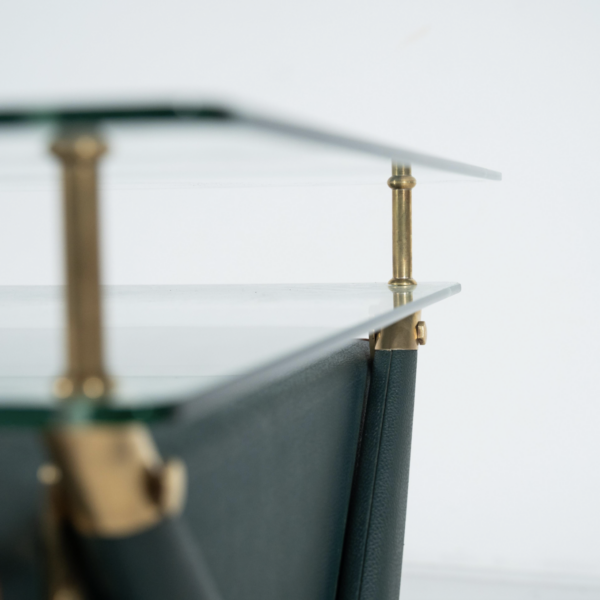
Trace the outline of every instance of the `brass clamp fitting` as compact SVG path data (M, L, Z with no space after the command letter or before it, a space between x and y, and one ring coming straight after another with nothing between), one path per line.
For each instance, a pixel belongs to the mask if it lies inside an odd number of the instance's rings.
M111 538L128 536L150 528L166 517L179 514L183 509L186 492L186 469L182 461L174 459L163 462L146 427L140 424L119 425L75 426L55 428L47 434L47 443L56 466L60 471L60 484L68 517L79 532L85 535Z

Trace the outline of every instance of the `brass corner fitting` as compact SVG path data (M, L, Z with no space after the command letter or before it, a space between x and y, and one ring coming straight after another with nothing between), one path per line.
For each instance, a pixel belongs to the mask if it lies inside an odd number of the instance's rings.
M427 341L427 330L425 322L421 320L421 311L417 311L411 315L375 333L373 342L373 350L416 350L421 345L425 345ZM403 291L394 291L394 307L404 306L413 301L413 293L411 288L405 288Z
M100 288L97 163L108 147L94 134L87 132L63 132L51 146L51 152L58 157L62 165L64 227L65 233L68 333L68 369L66 375L55 382L54 391L56 396L63 399L81 395L94 399L104 396L109 391L109 381L103 366L102 322Z
M416 184L416 180L411 174L411 167L393 163L392 168L392 176L388 180L388 185L393 191L392 205L393 217L393 278L389 281L389 285L401 287L416 285L416 281L412 277L412 189Z
M46 484L58 484L61 490L66 516L82 535L113 538L128 536L152 527L166 517L178 514L182 511L186 493L186 468L182 461L173 459L163 462L146 427L140 424L59 427L47 432L47 443L55 466L47 467L39 472L38 477Z
M374 350L417 350L419 345L425 345L427 340L427 331L425 322L420 320L421 316L421 312L419 311L383 329L375 334L375 339Z

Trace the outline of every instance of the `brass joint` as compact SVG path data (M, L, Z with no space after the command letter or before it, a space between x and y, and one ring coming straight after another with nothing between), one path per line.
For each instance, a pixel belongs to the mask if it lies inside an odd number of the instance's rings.
M392 168L392 176L388 180L388 186L393 190L392 203L392 227L393 233L392 237L393 249L393 277L388 284L397 287L404 287L416 285L416 281L412 277L412 189L416 184L416 180L411 174L410 166L394 164Z
M68 367L66 375L55 382L54 391L56 396L63 399L75 396L84 396L94 399L104 396L109 390L109 381L104 370L103 357L102 324L100 286L97 165L99 159L106 151L106 146L94 133L64 132L51 146L52 153L58 157L62 165L64 226L66 245L65 249L66 263L68 342Z
M417 311L411 315L381 330L374 335L374 350L417 350L419 345L424 345L427 340L427 331L425 322L420 320L421 316L421 311ZM410 289L394 292L394 307L404 306L410 303L413 299L413 295Z
M75 164L88 163L95 164L98 158L107 151L107 146L96 136L92 134L79 133L67 133L57 139L51 146L51 151L63 161Z
M85 535L114 538L128 536L152 527L166 517L178 514L183 508L186 491L186 471L184 463L176 459L163 462L146 427L139 424L128 425L61 427L51 430L47 435L47 442L56 467L43 469L39 476L44 480L58 481L63 494L67 517L78 531Z
M425 323L420 320L421 315L420 311L383 329L376 334L375 339L375 350L417 350L418 346L426 344L426 332Z
M387 182L388 186L392 189L397 189L410 190L416 186L416 179L410 175L397 175L389 178Z

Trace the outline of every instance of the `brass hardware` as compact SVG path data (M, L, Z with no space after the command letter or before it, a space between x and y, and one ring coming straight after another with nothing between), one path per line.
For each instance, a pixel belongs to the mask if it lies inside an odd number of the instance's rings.
M47 463L42 465L38 468L37 475L38 481L44 485L49 486L59 483L62 478L62 473L60 469L55 465L51 463Z
M388 185L393 191L392 205L393 219L393 277L388 283L393 286L411 286L417 283L412 277L412 188L416 186L416 181L411 175L411 167L393 163L392 168L392 176L388 181Z
M101 303L100 292L98 214L97 201L97 162L106 151L106 146L97 136L87 133L65 132L51 145L51 151L61 160L63 172L63 194L66 247L67 301L68 325L68 373L54 383L55 396L63 399L82 394L91 398L96 399L104 395L109 387L103 364Z
M416 184L416 180L411 174L411 166L392 163L392 176L388 180L388 185L393 191L393 277L389 282L390 287L394 292L394 307L408 304L412 299L412 288L417 283L412 277L412 189ZM427 335L425 323L421 320L419 311L377 332L374 337L374 346L371 341L371 354L376 350L416 350L418 346L425 344Z
M73 393L74 387L72 380L67 377L59 377L54 381L53 386L53 393L57 398L62 399L66 399L70 397Z
M55 464L41 467L38 474L39 479L59 491L63 514L81 534L103 537L123 537L147 529L166 517L178 514L183 508L186 491L186 468L180 460L163 462L146 427L140 424L126 425L58 426L47 432L46 441ZM95 135L65 132L52 146L52 151L62 162L66 249L68 336L68 371L54 382L54 395L61 399L82 396L95 400L105 397L109 391L110 380L105 373L103 359L101 298L100 291L97 189L97 162L107 148ZM62 586L53 599L68 598L72 587Z
M375 350L417 350L419 343L417 337L417 325L420 321L420 311L383 329L377 334L375 346Z
M425 343L426 339L426 331L425 322L420 320L421 312L418 311L413 314L383 329L376 334L375 341L375 350L416 350L418 346ZM412 291L408 288L403 291L398 291L394 292L394 307L406 305L412 301Z
M123 537L149 528L165 517L180 513L184 504L186 485L186 472L184 464L177 460L163 462L146 427L139 424L68 427L55 428L47 434L47 441L52 455L62 472L62 483L68 514L77 530L82 534L103 537Z
M106 390L106 386L104 380L97 376L90 376L83 381L82 386L82 390L84 395L91 399L97 399L103 396Z

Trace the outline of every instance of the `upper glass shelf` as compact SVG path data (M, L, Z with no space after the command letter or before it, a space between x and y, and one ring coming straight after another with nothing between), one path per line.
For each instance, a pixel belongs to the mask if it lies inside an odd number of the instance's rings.
M107 368L115 383L112 396L103 403L57 400L51 393L53 379L64 373L65 341L63 287L0 287L0 425L42 426L55 421L115 421L133 419L150 421L179 416L192 416L241 393L246 393L311 363L351 342L460 291L460 285L455 283L420 283L411 291L400 295L384 284L149 286L108 287L103 290L105 313L105 351Z
M48 146L60 127L92 127L99 131L109 146L109 152L101 164L102 172L101 187L111 189L181 189L185 188L346 185L384 185L390 175L390 161L411 165L419 184L469 178L498 180L502 177L498 172L397 147L387 146L267 118L241 111L209 106L143 106L48 110L0 110L0 191L31 191L54 188L57 184L58 166L55 159L49 155Z

